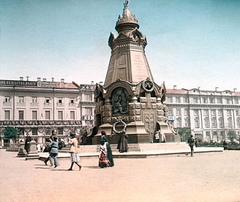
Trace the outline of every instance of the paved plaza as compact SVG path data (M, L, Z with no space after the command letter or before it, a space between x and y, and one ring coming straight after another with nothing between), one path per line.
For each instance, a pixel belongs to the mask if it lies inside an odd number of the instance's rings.
M45 166L43 162L38 160L25 160L21 158L17 158L15 152L6 152L3 148L0 152L1 165L0 163L0 202L35 202L39 201L44 202L70 202L74 201L89 202L189 202L235 202L240 201L240 152L236 151L227 151L214 153L196 154L192 159L190 156L182 155L162 156L147 158L130 159L122 158L115 159L115 167L111 168L101 169L97 167L98 161L97 157L85 158L80 159L83 167L79 172L75 166L75 171L66 171L70 163L68 159L60 159L60 166L55 169Z

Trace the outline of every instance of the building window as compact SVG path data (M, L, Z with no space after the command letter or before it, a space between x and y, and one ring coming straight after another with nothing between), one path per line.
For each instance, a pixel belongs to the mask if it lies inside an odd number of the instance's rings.
M185 127L189 127L189 118L187 117L185 117L184 121L184 125Z
M171 96L167 98L169 103L172 103L173 101L173 96L172 98Z
M222 110L218 110L218 116L223 117L223 111Z
M214 117L211 119L212 127L213 128L217 128L217 122L216 117Z
M227 110L227 116L231 116L231 110Z
M216 110L211 110L211 116L214 117L216 116Z
M181 103L181 98L180 97L176 97L176 103Z
M90 107L86 107L85 110L85 115L89 115L92 116L92 108Z
M199 119L200 118L196 117L195 116L194 121L195 128L200 128L200 124Z
M224 128L224 126L223 117L219 117L218 120L219 124L219 128Z
M210 102L211 104L215 103L215 99L214 98L210 98Z
M32 120L37 120L37 111L32 111Z
M188 103L188 98L186 97L184 97L184 103Z
M203 116L208 116L209 114L208 115L208 110L203 110Z
M5 120L10 120L10 110L6 110L4 111L5 113Z
M45 98L45 102L46 104L50 104L50 98Z
M218 97L217 99L217 103L220 104L222 103L222 99Z
M24 120L24 111L23 110L19 110L19 120Z
M239 104L238 98L234 98L234 104Z
M4 103L10 103L10 96L5 96L4 101Z
M46 120L50 120L50 111L45 111L45 118Z
M74 99L70 99L70 104L74 104Z
M228 97L226 100L227 105L228 104L232 103L231 102L231 101Z
M63 111L58 111L58 120L63 120Z
M205 128L210 128L210 126L209 117L205 117L204 120Z
M203 98L203 103L208 103L208 101L207 97L203 97L202 100Z
M237 120L237 128L240 128L240 117L238 117Z
M198 99L199 101L198 97L193 97L193 103L198 103Z
M240 116L240 109L236 109L236 116Z
M182 121L181 117L178 117L176 120L176 127L182 127Z
M70 118L71 120L75 120L75 111L70 111Z
M232 128L232 117L229 117L227 120L228 124L228 128Z
M36 128L32 128L32 135L38 135L38 129Z
M19 96L18 99L19 103L24 103L24 96Z
M37 103L37 97L32 97L32 103Z
M63 135L63 128L61 127L62 128L58 128L58 133L59 135Z
M199 115L199 110L194 110L193 113L195 117L198 117Z
M173 109L169 109L168 111L168 115L171 116L173 116Z
M181 116L181 109L177 108L176 111L176 116Z
M84 101L92 101L92 94L90 93L85 93L84 96Z

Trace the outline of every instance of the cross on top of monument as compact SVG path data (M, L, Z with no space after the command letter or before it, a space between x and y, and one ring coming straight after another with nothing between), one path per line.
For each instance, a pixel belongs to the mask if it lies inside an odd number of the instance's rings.
M125 0L124 7L125 8L127 8L129 3L129 1L127 0Z

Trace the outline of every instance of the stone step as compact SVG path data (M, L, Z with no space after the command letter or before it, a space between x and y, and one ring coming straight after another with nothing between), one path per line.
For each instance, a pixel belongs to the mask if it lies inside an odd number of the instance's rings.
M182 150L188 150L189 148L188 144L184 142L178 142L176 143L146 143L132 144L128 144L129 152L133 152L142 151L142 152L149 151L157 151L155 150L163 151ZM99 145L81 145L80 148L80 153L88 153L99 152ZM118 144L111 144L111 148L113 152L118 152L117 145ZM61 149L60 152L65 153L65 152L69 152L70 147L65 147Z

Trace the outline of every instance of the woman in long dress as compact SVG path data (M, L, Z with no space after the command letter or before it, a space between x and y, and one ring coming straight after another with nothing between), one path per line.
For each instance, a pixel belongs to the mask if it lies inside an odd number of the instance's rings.
M105 144L106 141L107 155L107 157L109 161L109 166L112 167L114 166L114 164L112 152L111 146L106 136L106 132L105 131L101 131L101 138L100 143L102 140Z
M103 168L105 167L109 167L110 165L110 163L107 157L107 145L108 143L103 140L100 140L100 146L99 161L99 167Z

